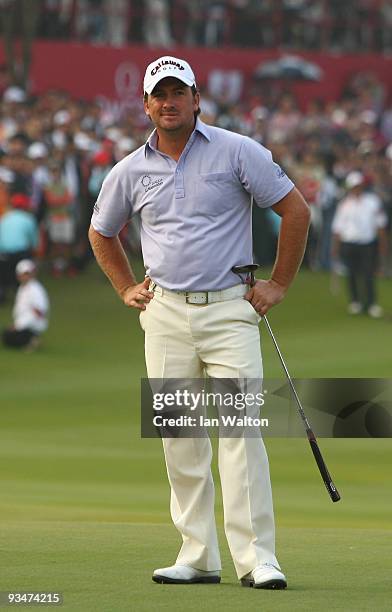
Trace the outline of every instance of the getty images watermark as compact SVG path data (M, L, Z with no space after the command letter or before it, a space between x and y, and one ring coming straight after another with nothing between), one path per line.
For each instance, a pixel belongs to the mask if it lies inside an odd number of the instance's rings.
M141 435L148 438L165 437L253 437L262 435L272 437L304 437L304 424L299 417L292 391L285 379L223 379L219 378L197 379L172 379L143 379L141 386ZM392 438L392 379L325 379L295 379L295 386L306 414L318 437Z
M156 427L174 426L183 427L269 427L269 419L246 414L246 410L250 408L258 410L265 404L264 391L255 393L231 392L217 392L202 390L198 392L193 392L188 389L177 389L173 392L153 392L152 397L153 409L156 413L153 417L152 423ZM211 407L221 411L216 417L207 416L204 411ZM181 413L177 416L165 416L168 410L172 411L174 407ZM223 413L221 409L229 409L229 413ZM238 414L232 413L233 408ZM191 414L184 414L184 411L188 412Z
M260 379L151 379L142 383L142 437L205 437L212 434L221 437L251 437L260 436L260 430L269 428L269 419L260 413L265 403L265 396Z

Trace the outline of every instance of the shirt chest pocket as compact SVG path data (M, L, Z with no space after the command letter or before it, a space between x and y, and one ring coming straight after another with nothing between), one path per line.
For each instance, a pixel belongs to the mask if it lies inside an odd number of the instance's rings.
M231 209L236 198L236 191L240 188L240 184L233 173L229 171L227 172L219 172L200 174L194 179L192 198L194 206L194 211L205 216L217 216L221 214L225 211Z

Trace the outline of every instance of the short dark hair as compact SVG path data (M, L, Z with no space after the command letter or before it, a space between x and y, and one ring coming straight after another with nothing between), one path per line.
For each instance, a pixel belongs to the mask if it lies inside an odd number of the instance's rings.
M194 97L198 92L199 91L195 84L191 86L191 91ZM195 120L199 114L200 116L201 111L200 106L194 113L194 114ZM144 91L143 100L145 102L147 102L148 98L148 94L145 92Z
M192 94L195 96L197 92L198 94L198 89L196 85L192 85L191 88ZM195 120L199 114L200 115L201 112L200 105L196 112L195 113L194 112Z

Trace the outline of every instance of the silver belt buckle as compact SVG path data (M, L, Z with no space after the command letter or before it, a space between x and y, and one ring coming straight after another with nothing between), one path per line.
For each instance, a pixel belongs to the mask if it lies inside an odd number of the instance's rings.
M204 291L206 292L186 292L185 296L186 298L186 303L189 304L203 305L209 303L208 296L208 291ZM206 301L191 301L189 300L190 296L189 294L191 294L194 293L204 294Z

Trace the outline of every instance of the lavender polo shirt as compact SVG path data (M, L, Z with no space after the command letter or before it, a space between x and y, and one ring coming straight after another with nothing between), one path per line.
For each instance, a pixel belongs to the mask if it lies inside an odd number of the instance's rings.
M146 273L159 285L167 289L196 291L224 289L238 284L238 277L230 271L233 266L253 262L251 215L251 194L258 206L265 208L275 204L291 191L294 185L277 164L273 162L271 152L250 138L218 128L209 126L197 119L196 125L178 162L156 149L156 132L152 133L147 143L116 164L106 178L94 208L92 223L95 230L106 237L115 237L133 215L138 214L141 220L141 241Z

